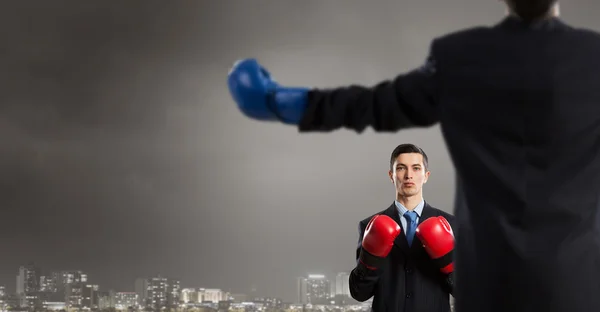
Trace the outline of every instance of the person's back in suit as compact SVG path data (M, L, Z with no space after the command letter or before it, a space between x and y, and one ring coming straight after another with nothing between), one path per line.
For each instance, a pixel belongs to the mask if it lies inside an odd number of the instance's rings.
M600 82L600 34L569 26L556 17L545 17L552 0L511 0L513 10L522 10L493 27L479 27L453 33L433 40L430 56L425 66L369 88L356 86L323 90L264 86L265 93L276 95L265 103L244 95L249 88L258 88L234 79L239 72L233 71L230 87L239 106L248 116L258 119L280 120L297 125L301 132L316 131L325 132L344 127L360 132L369 126L379 132L390 132L413 127L427 127L440 123L457 174L456 219L458 223L455 284L456 306L458 312L600 311ZM251 63L240 63L236 70L247 66L243 73L256 72ZM527 5L539 4L542 9L545 1L546 11L537 9L527 10Z
M459 177L460 191L457 195L461 203L455 212L459 222L456 303L457 311L600 311L600 217L599 213L600 175L600 37L597 33L571 28L556 18L527 25L512 16L493 28L478 28L447 36L438 41L438 78L445 83L440 91L439 116L442 130Z

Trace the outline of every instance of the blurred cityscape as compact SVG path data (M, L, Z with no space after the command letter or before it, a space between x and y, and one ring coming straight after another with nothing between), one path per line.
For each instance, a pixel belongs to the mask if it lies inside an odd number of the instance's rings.
M5 286L0 285L0 311L31 312L36 311L57 311L61 312L86 311L114 312L119 311L132 312L136 311L153 312L159 311L164 312L184 311L205 312L252 312L256 311L275 312L338 311L370 311L371 299L365 302L358 302L350 297L348 282L349 272L341 272L331 279L321 274L310 274L297 278L297 302L284 302L278 298L268 297L252 297L246 294L236 294L213 288L182 287L178 279L160 276L138 278L134 282L135 292L126 292L102 289L99 285L89 282L88 275L81 271L66 271L42 273L41 269L33 264L20 266L16 279L16 292L8 293Z

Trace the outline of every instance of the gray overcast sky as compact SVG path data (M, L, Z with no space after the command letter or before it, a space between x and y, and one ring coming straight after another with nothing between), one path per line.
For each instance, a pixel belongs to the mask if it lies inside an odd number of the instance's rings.
M246 293L254 283L259 294L295 299L295 277L311 272L331 274L353 268L358 221L390 205L394 192L386 177L389 153L399 143L414 142L429 152L432 174L424 195L433 205L452 212L453 170L438 128L405 131L397 134L352 133L348 131L300 135L292 127L246 119L236 108L226 89L226 73L237 58L257 57L281 84L329 87L353 83L370 85L422 64L432 37L461 28L497 22L504 14L502 3L492 0L404 0L376 1L340 0L100 1L35 1L13 0L0 3L1 54L0 68L0 206L2 210L0 221L0 282L13 291L18 266L33 260L44 269L80 269L88 272L91 280L106 290L132 291L135 277L159 274L179 278L185 287L216 287ZM600 28L596 13L600 7L598 1L564 1L562 11L567 21L579 26Z

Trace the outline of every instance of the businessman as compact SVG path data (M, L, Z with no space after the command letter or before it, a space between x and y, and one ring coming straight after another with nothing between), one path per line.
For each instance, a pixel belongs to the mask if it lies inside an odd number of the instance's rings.
M345 127L360 132L369 126L380 132L393 132L412 127L428 127L439 123L457 174L455 213L457 225L456 237L455 280L456 307L458 312L600 311L600 146L600 33L574 27L561 20L555 0L505 0L509 14L495 25L469 28L433 39L425 65L370 87L350 86L327 89L288 88L277 84L255 60L244 60L235 64L227 80L234 100L245 115L258 120L276 120L298 127L300 132L319 131L324 132Z
M423 199L423 186L429 178L428 161L426 153L420 148L412 144L401 144L394 149L390 158L389 178L395 189L395 200L388 208L359 222L359 240L356 254L357 264L350 274L349 285L351 296L358 301L365 301L373 297L372 312L398 311L405 312L450 312L450 295L453 290L453 259L454 239L452 226L455 217L430 205Z

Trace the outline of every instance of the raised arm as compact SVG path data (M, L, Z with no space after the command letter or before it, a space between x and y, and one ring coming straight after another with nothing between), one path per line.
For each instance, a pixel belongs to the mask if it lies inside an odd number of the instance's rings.
M247 117L264 121L277 121L298 126L300 132L318 131L325 132L343 128L361 132L370 126L377 132L393 132L412 127L427 127L438 123L438 98L439 86L434 49L435 40L424 64L416 69L369 87L365 86L353 85L327 89L281 86L271 78L270 73L254 59L239 60L231 70L228 77L229 91L240 109Z

